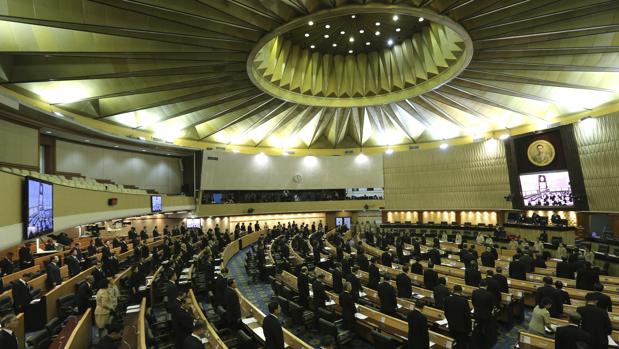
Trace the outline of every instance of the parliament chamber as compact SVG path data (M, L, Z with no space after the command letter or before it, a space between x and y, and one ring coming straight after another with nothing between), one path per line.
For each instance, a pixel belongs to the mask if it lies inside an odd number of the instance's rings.
M619 0L5 0L0 3L0 349L304 349L321 348L492 349L619 349Z

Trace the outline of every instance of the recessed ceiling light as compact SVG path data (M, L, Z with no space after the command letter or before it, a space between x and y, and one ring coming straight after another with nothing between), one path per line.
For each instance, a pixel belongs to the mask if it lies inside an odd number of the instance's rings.
M329 38L329 36L330 35L326 34L322 37L327 38Z
M359 31L360 34L363 34L364 32L363 28L362 30L361 28Z
M331 26L328 24L326 24L325 27L326 29L330 29Z
M57 111L52 112L57 116L61 117L65 116L63 114Z
M337 47L337 43L333 43L332 45L333 47Z
M393 45L393 40L391 39L390 38L387 42L387 43L389 46Z
M315 48L315 45L310 45L310 48L313 49Z
M391 18L395 21L398 21L399 20L399 16L397 15L395 15Z
M401 30L401 28L396 28L396 32L400 32Z
M375 24L376 26L380 26L382 24L380 22L376 22Z
M377 36L379 36L380 35L380 31L376 31L375 34Z
M354 37L350 37L349 39L349 43L350 41L351 43L355 41Z
M369 46L371 44L368 40L368 42L366 42L366 46Z
M305 37L309 37L311 35L309 33L305 33L304 35Z
M424 20L423 16L422 18L421 16L418 21L421 22L425 21Z
M309 26L313 26L314 24L314 22L313 21L309 21L308 24Z
M345 35L345 31L340 31L340 33L341 35Z
M353 50L349 50L348 53L351 54L353 53Z
M352 19L356 18L356 15L353 14L352 16L351 14L351 18L354 18Z

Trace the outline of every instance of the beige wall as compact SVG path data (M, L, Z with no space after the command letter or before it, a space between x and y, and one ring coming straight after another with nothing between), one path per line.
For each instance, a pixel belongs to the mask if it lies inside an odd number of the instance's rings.
M196 215L201 217L214 216L235 216L247 214L247 209L254 208L253 215L266 214L290 213L317 212L351 210L363 210L366 203L370 209L374 210L384 206L385 200L342 200L340 201L319 201L297 202L252 203L236 204L215 204L199 205L197 210Z
M90 178L109 179L119 184L134 185L144 189L154 189L161 193L176 194L180 192L182 177L178 158L135 153L79 144L69 142L59 141L56 144L56 171L67 172L79 173Z
M61 231L78 225L118 218L128 217L150 213L150 195L141 195L104 192L54 185L54 225L55 231ZM0 204L0 250L18 244L22 239L22 201L23 177L18 176L0 171L0 191L3 195ZM163 211L188 210L194 209L194 198L181 196L163 196ZM117 198L119 203L115 206L107 206L108 198Z
M20 165L25 166L38 168L39 138L39 134L37 129L23 126L0 119L0 163Z
M591 119L575 124L574 128L588 200L590 211L619 211L619 113L604 117Z
M383 188L382 155L377 155L358 158L354 156L309 157L283 156L277 156L271 157L210 151L204 153L202 176L202 189L219 190L320 189L367 188ZM292 180L295 175L300 175L302 179L298 184ZM209 156L218 158L218 160L206 160Z
M510 208L511 203L505 201L503 197L510 192L509 181L504 146L502 142L495 140L450 147L444 150L437 149L397 152L384 158L385 198L386 208L396 210L419 209L493 209Z

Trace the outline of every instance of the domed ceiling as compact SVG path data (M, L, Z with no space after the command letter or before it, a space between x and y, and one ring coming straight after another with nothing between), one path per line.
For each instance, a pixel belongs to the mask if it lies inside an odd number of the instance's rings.
M0 5L0 83L17 93L99 121L151 132L154 138L166 140L185 139L225 145L312 149L369 147L419 143L512 129L525 125L548 125L571 113L581 112L619 99L619 1L575 0L253 0L4 0Z

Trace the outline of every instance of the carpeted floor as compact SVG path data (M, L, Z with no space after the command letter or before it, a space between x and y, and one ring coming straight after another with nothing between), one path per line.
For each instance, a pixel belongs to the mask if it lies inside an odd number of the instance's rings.
M230 260L228 267L230 275L236 280L237 286L241 292L247 299L260 308L263 312L268 313L267 305L273 294L269 284L261 282L253 282L246 274L244 267L245 256L248 249L242 250ZM518 339L518 332L523 329L526 329L530 315L530 310L525 310L525 321L520 324L516 323L514 327L509 329L500 326L499 331L498 341L494 349L513 349ZM303 327L290 325L286 327L297 336L318 349L320 345L322 337L319 332L306 330ZM372 344L360 339L356 339L345 347L364 349L374 348Z

